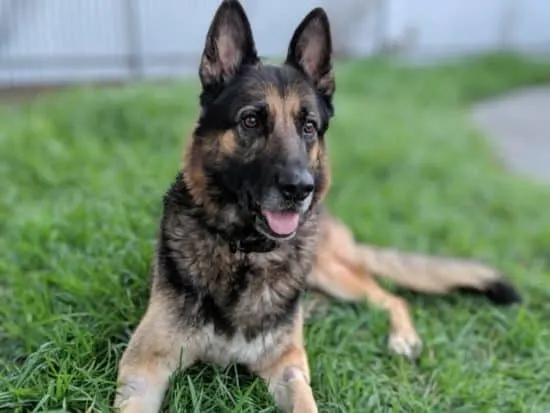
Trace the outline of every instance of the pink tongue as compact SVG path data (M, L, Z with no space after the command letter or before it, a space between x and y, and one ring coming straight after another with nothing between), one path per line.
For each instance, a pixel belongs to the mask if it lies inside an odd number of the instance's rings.
M285 212L263 211L263 213L271 230L275 233L279 235L285 235L293 233L297 229L299 222L299 213L295 212Z

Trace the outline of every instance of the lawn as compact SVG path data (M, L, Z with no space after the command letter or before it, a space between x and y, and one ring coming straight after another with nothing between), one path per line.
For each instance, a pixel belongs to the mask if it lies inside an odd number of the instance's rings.
M386 351L387 315L364 304L350 305L335 302L329 313L309 320L306 333L315 393L322 412L550 412L550 189L505 172L467 116L467 103L527 84L550 82L550 66L521 60L512 56L491 56L428 69L403 68L384 60L338 64L336 111L329 138L334 177L328 202L335 213L350 224L359 240L411 250L479 258L502 269L519 287L526 301L518 308L494 308L483 298L466 296L429 297L398 291L411 301L418 330L426 344L423 355L416 364L391 356ZM143 313L147 301L148 271L163 194L179 167L183 138L192 129L197 112L197 83L180 82L168 85L137 85L98 91L82 88L20 106L0 108L0 382L0 412L107 411L112 398L117 364L131 331ZM225 370L199 365L190 372L175 376L167 397L166 412L276 412L264 384L233 367Z

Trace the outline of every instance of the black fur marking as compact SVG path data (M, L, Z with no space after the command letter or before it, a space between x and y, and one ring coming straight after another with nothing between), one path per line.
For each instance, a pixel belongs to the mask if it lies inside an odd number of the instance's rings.
M259 323L252 325L246 327L243 332L245 337L249 342L265 331L271 331L284 324L291 324L293 321L297 311L301 293L300 289L295 289L290 297L285 300L284 306L277 311L274 311L268 315L267 314L261 319Z
M505 306L523 302L522 301L522 297L514 286L508 280L500 279L489 284L482 290L475 289L470 287L462 287L457 289L458 292L467 294L478 295L482 295L488 298L494 305Z
M158 248L157 252L159 272L163 273L163 278L179 295L187 297L193 297L198 295L198 293L192 284L186 281L186 278L182 276L167 244L166 236L162 230L158 242Z
M231 338L236 332L236 328L231 321L226 315L227 314L222 307L221 307L215 302L214 298L211 294L208 293L204 294L201 304L199 303L203 319L202 321L206 324L212 323L215 331L218 334L224 335Z
M183 323L197 327L212 324L216 333L231 338L239 329L247 340L252 340L264 332L273 330L280 326L292 323L297 310L303 282L291 279L281 284L280 278L297 272L290 262L279 263L274 271L280 272L280 277L254 263L250 255L252 251L241 251L244 247L257 251L262 248L272 250L281 247L278 243L265 239L258 233L243 235L242 229L229 228L224 232L207 225L203 216L204 210L193 203L192 199L180 173L164 198L164 216L159 237L157 250L159 287L167 292L173 298ZM265 311L260 306L258 313L250 314L250 317L238 315L247 310L241 303L243 294L264 284L270 289L275 301L267 300ZM179 249L187 249L194 243L212 247L212 240L218 240L220 246L214 246L218 254L229 254L231 262L216 269L204 261L205 256L196 259L193 255ZM302 246L300 239L289 241L289 245L285 247L290 260L297 262L303 259ZM237 251L231 249L232 244L241 245L241 250ZM307 268L295 276L306 276ZM223 244L230 244L229 250ZM293 286L289 286L286 282L291 282Z
M247 288L249 284L249 279L254 278L258 276L257 271L246 261L237 267L235 272L233 282L225 303L227 307L231 307L232 308L238 303L240 295Z
M498 305L509 305L522 302L522 297L514 286L509 282L505 280L499 280L489 285L486 290L486 296L494 303Z
M181 299L182 305L180 310L182 315L186 321L197 327L206 324L212 323L216 332L227 336L231 336L235 333L236 329L228 318L224 316L224 311L216 304L211 294L198 286L194 285L190 277L186 276L178 266L175 260L172 256L172 252L168 246L165 233L161 233L158 250L159 270L164 276L160 279L165 281L169 290L176 293Z

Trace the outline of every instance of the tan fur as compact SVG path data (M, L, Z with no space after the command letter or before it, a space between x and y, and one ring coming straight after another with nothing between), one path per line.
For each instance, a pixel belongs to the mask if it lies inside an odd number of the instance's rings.
M274 114L279 121L275 127L279 129L280 132L291 131L294 125L293 122L294 116L299 112L301 100L299 94L294 90L287 90L282 96L278 90L271 86L269 86L265 92L265 100L269 108L270 112Z
M179 367L186 368L195 362L198 352L191 344L192 331L181 331L174 327L175 320L172 312L161 297L152 296L146 313L134 333L120 362L118 374L119 388L114 403L114 407L128 413L147 412L155 412L159 411L164 393L167 387L170 375Z
M315 266L308 280L310 286L336 298L348 301L365 301L388 312L390 322L389 347L392 352L412 358L416 357L420 354L422 343L412 321L409 309L405 300L386 291L376 282L374 275L390 279L398 285L419 292L433 294L444 294L463 287L483 291L492 283L503 279L501 274L496 270L481 263L452 257L439 257L421 254L408 253L391 248L382 248L356 242L350 230L335 218L326 214L321 221L322 234Z
M315 142L309 154L309 164L311 168L315 170L319 167L319 163L321 162L321 154L320 147L318 142Z
M174 297L165 296L153 287L153 291L147 311L134 333L120 362L118 374L118 388L113 408L124 413L147 413L158 412L171 375L178 369L184 370L198 360L211 362L223 367L237 359L265 380L277 404L285 412L316 413L316 408L309 382L310 374L303 342L303 322L300 310L291 329L285 328L249 341L239 334L231 339L225 339L214 333L211 326L196 330L182 330L177 327L177 312L171 307Z
M386 291L378 285L372 274L364 267L362 258L358 253L358 246L355 242L351 233L347 228L330 217L326 216L322 223L323 233L315 266L307 281L311 287L318 289L333 297L348 301L366 301L379 308L385 310L389 313L390 325L389 347L393 352L412 358L417 356L421 349L421 341L414 327L406 302L401 298Z
M273 396L276 403L282 411L287 412L314 413L318 412L317 408L310 385L310 371L303 339L303 320L300 313L296 320L295 325L290 337L290 342L281 355L273 360L264 361L258 365L252 365L251 370L255 372L267 382L269 391Z
M192 196L196 203L203 206L205 202L205 189L207 184L202 163L202 157L197 154L199 149L194 140L189 140L185 150L181 167L186 171L184 178L190 190Z
M455 289L463 287L470 287L481 290L485 288L491 283L499 280L502 276L495 269L476 262L450 257L435 257L422 254L404 253L393 248L383 248L367 245L356 245L355 251L360 262L365 270L387 278L406 288L423 293L438 294L448 293Z
M318 202L317 199L321 200L325 199L328 193L331 183L332 178L331 167L330 161L328 157L326 147L318 144L316 149L318 154L317 159L318 161L314 170L321 172L325 179L322 185L320 185L319 192L314 202Z
M217 138L219 142L219 150L222 156L225 155L235 153L237 145L236 138L234 131L227 131L222 134Z

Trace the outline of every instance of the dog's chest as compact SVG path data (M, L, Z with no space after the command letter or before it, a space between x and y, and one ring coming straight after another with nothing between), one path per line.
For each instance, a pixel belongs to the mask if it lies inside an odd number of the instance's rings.
M266 332L248 340L242 332L238 332L231 337L228 337L224 335L216 334L215 329L210 327L206 327L201 335L201 339L204 340L204 352L203 357L204 361L211 362L223 367L231 363L237 363L247 365L253 365L276 356L284 347L285 342L288 338L288 334L284 334L282 331L276 330Z
M224 279L231 280L230 285L219 290L219 306L216 310L222 313L223 317L216 317L213 324L206 325L204 329L204 353L207 360L223 366L233 362L251 365L271 357L277 353L289 338L296 317L299 304L300 287L295 278L300 278L297 268L289 262L277 261L277 265L273 267L273 259L269 262L250 261L240 266L235 274L225 274Z
M305 278L307 274L301 266L301 260L295 259L283 255L271 254L265 257L259 254L251 255L224 261L215 257L208 265L204 265L196 274L201 274L201 280L207 280L206 288L199 298L199 313L213 315L208 319L213 321L218 331L224 330L229 336L240 329L247 338L253 338L257 335L278 327L281 323L286 324L292 319Z

